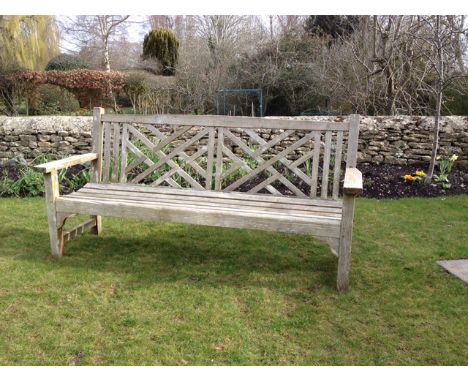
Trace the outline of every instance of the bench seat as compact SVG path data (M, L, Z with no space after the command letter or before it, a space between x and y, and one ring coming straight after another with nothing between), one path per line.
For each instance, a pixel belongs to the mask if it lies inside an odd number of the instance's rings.
M176 189L168 187L151 187L142 185L89 183L81 189L68 195L58 197L56 201L56 212L66 214L82 214L162 220L201 225L257 229L308 234L318 237L331 238L339 238L342 213L342 200L318 200L279 196L249 194L237 192L200 191L188 189Z

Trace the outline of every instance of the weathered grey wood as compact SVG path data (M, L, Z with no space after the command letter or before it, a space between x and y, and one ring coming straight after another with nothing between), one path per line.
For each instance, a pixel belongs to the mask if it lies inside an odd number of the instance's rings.
M327 198L328 194L328 183L330 163L331 145L331 141L332 135L331 131L327 131L325 135L325 146L323 162L322 176L321 195L322 198Z
M64 242L68 241L77 236L82 234L96 226L96 221L94 218L86 221L76 226L69 230L63 232L63 238Z
M216 133L215 129L210 129L209 132L208 146L207 147L208 151L207 162L206 175L205 180L206 178L206 182L205 186L206 190L211 190L212 188L213 176L213 162L214 158L215 142L215 137Z
M92 176L93 182L100 182L102 178L102 171L103 149L103 128L101 119L105 112L104 108L96 107L93 110L93 130L92 147L92 151L97 154L97 158L93 166L93 172Z
M121 149L121 169L119 182L124 183L127 181L126 171L128 154L127 152L128 134L128 128L126 123L125 125L124 123L122 132Z
M133 218L159 220L200 225L217 226L237 228L247 228L286 232L293 232L325 237L339 237L339 220L335 219L310 217L312 218L290 216L283 214L276 214L241 211L235 212L218 209L198 207L194 208L187 208L176 206L162 206L122 200L105 200L75 199L60 196L57 200L57 209L61 212L68 212L73 211L82 214L89 214L94 212L104 216L131 217Z
M215 179L215 190L220 191L222 187L223 162L224 135L225 128L218 128L217 131L218 138L217 141L216 166Z
M263 171L267 169L274 163L284 157L290 152L301 146L311 138L314 133L313 132L307 134L302 138L298 140L285 149L266 161L265 161L255 169L250 172L231 184L225 188L226 191L235 190L247 181Z
M233 200L238 200L240 204L245 200L250 200L257 201L261 200L289 205L289 204L305 206L309 205L320 206L324 206L338 208L342 208L342 200L308 199L295 197L275 196L266 194L256 195L248 194L240 192L221 192L213 191L209 192L204 190L202 191L191 189L175 189L168 187L162 187L154 188L142 185L133 185L128 184L124 185L116 184L105 184L89 183L83 188L88 188L110 190L118 190L124 188L127 190L134 190L138 192L142 192L168 194L180 195L181 197L190 196L197 196L215 198L223 198Z
M356 167L357 160L358 144L359 128L360 116L355 114L350 116L349 125L349 134L348 139L347 154L346 167Z
M347 195L346 193L343 197L343 213L341 222L340 235L339 237L340 243L339 247L338 262L337 287L338 291L343 292L347 290L349 285L349 274L351 257L352 239L353 220L354 216L355 200L354 195Z
M88 153L84 154L75 155L59 160L49 162L35 166L35 170L45 173L47 173L65 168L68 168L80 164L97 160L98 156L96 153Z
M46 175L46 193L52 254L60 257L63 253L63 243L89 229L95 233L101 232L101 216L133 217L203 225L276 231L307 234L328 243L333 254L338 255L337 289L342 292L348 288L355 196L362 191L362 174L356 169L359 126L359 116L353 114L347 123L321 123L276 119L212 116L163 116L104 115L104 109L94 108L93 153L38 166ZM89 160L93 161L93 181L78 191L66 196L59 196L57 169L71 166ZM321 193L322 199L310 199L273 166L280 163L311 188L310 195L316 198L322 133L325 133ZM147 175L165 165L169 168L150 186L127 184L127 175L143 163L149 167L128 181L135 183L143 180ZM342 201L338 199L344 131L349 131ZM64 233L63 226L66 219L74 214L91 214L91 219ZM268 172L268 177L245 193L232 191L263 172ZM328 199L332 135L336 133L335 163L333 173L332 199ZM253 169L237 155L237 149L233 151L224 140L229 140L257 162ZM287 155L305 144L314 138L314 149L303 153L300 158L289 160ZM174 161L176 157L206 180L203 187ZM158 161L153 161L131 142L133 136L158 156ZM247 172L221 192L224 179L241 168ZM299 197L275 196L280 193L272 184L276 181L281 182ZM255 129L285 129L267 142ZM284 148L282 144L295 130L304 130L306 134ZM184 151L203 137L208 143L189 156ZM299 166L312 157L312 177L307 176ZM183 189L172 177L179 174L193 189ZM229 170L223 171L224 156L233 163ZM245 133L258 148L253 149L244 141ZM200 164L198 159L207 154L206 170ZM128 151L134 153L137 159L128 164ZM157 125L170 125L171 133L167 136L167 127L160 130ZM214 187L216 191L212 191L213 179L213 166L216 161ZM274 195L254 194L264 189ZM103 122L107 126L103 143ZM280 144L283 148L279 153L276 149ZM159 141L154 143L151 134ZM165 182L171 187L161 187Z
M102 181L105 183L109 182L110 178L109 177L110 173L111 155L111 124L109 123L104 123L103 126L104 132L104 136L103 159L103 170Z
M339 189L341 172L342 152L343 136L343 132L339 131L337 134L335 150L335 162L334 171L333 186L332 195L333 199L337 199L339 194Z
M358 195L362 193L363 189L362 177L362 173L356 168L347 168L345 172L344 184L343 189L344 194L351 195Z
M173 114L169 115L133 115L107 114L102 117L102 121L106 122L135 123L146 124L192 126L217 127L252 129L285 129L313 131L321 131L325 130L344 131L348 131L348 124L340 122L315 122L283 119L268 117L233 117L210 115L177 115Z
M315 198L317 194L318 171L319 167L320 152L321 138L321 133L317 131L314 135L314 141L313 158L312 167L311 182L310 197Z
M93 110L93 134L92 151L97 154L97 158L95 162L93 162L94 166L93 165L92 182L102 182L102 171L103 149L103 130L102 119L101 119L105 112L105 109L100 107L95 107ZM102 220L101 216L97 215L92 215L92 218L95 219L96 225L93 229L92 232L98 235L102 232Z
M146 193L138 191L128 191L124 188L117 190L104 190L84 188L65 197L70 198L77 198L84 199L88 198L107 199L125 199L153 203L165 203L196 206L219 207L236 210L247 209L251 211L257 210L266 211L279 212L291 215L326 217L341 219L341 209L330 207L295 205L290 204L286 206L280 203L271 203L263 201L256 201L244 200L240 204L238 200L233 201L228 199L218 198L210 196L184 196L182 200L179 195L169 194Z
M48 220L50 243L52 256L57 257L61 257L63 254L63 247L64 243L63 236L63 225L59 225L57 221L56 201L59 196L59 187L57 170L54 169L44 174L45 188L45 193L47 206Z
M117 124L113 124L113 148L112 153L113 151L113 157L112 161L113 165L112 172L112 182L117 182L119 179L119 175L120 153L120 126Z

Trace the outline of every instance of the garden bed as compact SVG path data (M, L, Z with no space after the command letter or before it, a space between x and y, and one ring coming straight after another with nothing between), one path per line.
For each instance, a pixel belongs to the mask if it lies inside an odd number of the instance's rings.
M404 166L387 164L379 165L362 164L358 166L363 175L364 197L383 199L384 198L396 198L416 196L423 197L448 196L453 195L468 194L468 174L464 171L455 167L448 177L450 188L443 188L441 183L426 184L422 181L412 181L404 180L403 176L414 174L419 170L426 170L426 166L408 165ZM42 195L44 191L42 175L34 171L31 164L29 166L13 161L0 164L0 196L35 196ZM80 165L65 170L59 175L62 194L66 194L82 187L89 180L89 173L86 167ZM247 191L266 179L263 173L242 185L238 191ZM289 189L278 181L273 183L274 187L285 195L293 195ZM309 187L300 181L297 185L305 194L309 194ZM266 193L269 191L261 190Z

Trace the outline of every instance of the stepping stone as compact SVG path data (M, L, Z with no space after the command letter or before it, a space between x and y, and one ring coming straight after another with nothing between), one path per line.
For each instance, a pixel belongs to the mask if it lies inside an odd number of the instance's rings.
M468 284L468 259L460 259L456 260L453 260L437 261L438 264L450 273L454 275L462 280L466 283Z

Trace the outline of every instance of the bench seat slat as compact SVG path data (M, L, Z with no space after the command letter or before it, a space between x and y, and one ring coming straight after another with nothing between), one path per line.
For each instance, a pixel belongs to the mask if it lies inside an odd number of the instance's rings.
M217 199L182 196L141 193L115 191L111 194L107 193L97 192L94 190L82 190L84 191L74 193L67 196L73 198L84 198L103 199L101 198L124 200L130 200L160 204L171 204L196 207L221 208L237 211L238 210L274 212L272 213L280 212L288 215L307 216L321 216L341 219L341 210L331 208L312 206L298 206L284 207L277 203L276 204L247 201L244 201L241 205L235 204L228 200L219 198Z
M60 196L56 201L57 212L64 213L74 212L81 214L98 214L102 216L127 217L129 218L159 220L188 224L238 228L259 229L264 230L308 234L321 237L338 238L340 229L339 220L333 219L301 218L284 216L273 216L269 214L264 214L245 212L234 213L230 211L215 210L206 208L187 208L168 206L160 206L129 201L96 200L86 199L74 199Z
M83 214L96 214L104 216L125 216L145 219L166 220L174 222L237 228L247 228L287 232L294 232L329 238L338 238L341 220L341 208L336 206L319 206L311 204L282 204L277 200L268 202L264 196L257 196L258 200L246 199L242 201L238 199L231 199L223 197L230 194L224 192L206 191L193 195L192 190L177 190L185 193L158 193L159 188L155 188L144 186L129 186L122 184L98 188L101 184L89 184L82 189L69 195L59 197L56 201L57 212L65 213L72 212ZM239 193L242 198L248 195ZM274 199L292 199L284 197ZM297 198L298 202L305 200Z
M257 194L257 195L238 192L201 191L187 188L179 189L168 187L150 187L144 185L89 183L82 188L107 190L111 191L118 190L142 192L192 196L196 196L205 197L209 195L212 198L223 198L241 202L245 200L261 201L276 202L284 205L319 206L332 207L342 209L342 200L329 200L302 198L291 196L292 197L282 196L275 196L267 194Z

